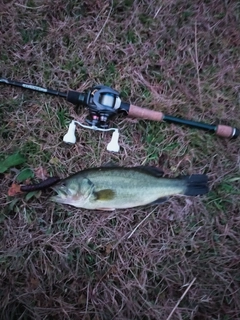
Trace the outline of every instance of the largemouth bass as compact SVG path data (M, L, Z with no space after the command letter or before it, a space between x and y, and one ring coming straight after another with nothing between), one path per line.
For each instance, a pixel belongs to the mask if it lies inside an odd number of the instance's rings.
M62 180L52 187L58 194L49 200L60 203L67 204L80 208L100 210L109 210L130 208L152 204L157 204L166 201L169 196L180 194L190 196L202 195L208 192L208 188L207 183L208 179L206 175L202 174L197 174L189 176L182 176L172 179L162 177L163 173L156 168L143 166L141 167L106 167L92 168L81 171L69 177Z

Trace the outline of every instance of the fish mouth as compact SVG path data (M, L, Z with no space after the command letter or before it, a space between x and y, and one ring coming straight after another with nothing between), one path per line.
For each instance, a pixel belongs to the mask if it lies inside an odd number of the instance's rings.
M51 189L52 189L58 194L51 197L50 198L51 201L64 203L68 198L69 197L69 193L67 189L60 186L52 186Z

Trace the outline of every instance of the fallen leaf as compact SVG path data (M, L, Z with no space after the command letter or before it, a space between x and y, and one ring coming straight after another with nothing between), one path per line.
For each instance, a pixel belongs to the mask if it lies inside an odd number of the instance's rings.
M33 290L37 289L38 288L40 284L39 279L35 277L31 277L28 282L29 287Z
M25 185L29 185L31 183L31 179L26 179L24 182Z
M59 159L56 157L52 157L49 162L50 164L57 165L60 163Z
M119 272L119 271L116 265L113 265L110 270L109 273L113 275L116 274L120 273Z
M11 179L11 173L4 173L4 178L7 179Z
M78 304L83 305L85 305L87 300L84 294L81 294L78 299Z
M47 170L44 168L40 166L40 167L35 170L35 174L36 178L43 180L46 180L48 176Z
M41 194L41 191L30 191L32 192L28 192L25 197L26 201L27 201L34 197L39 198L40 198Z
M15 183L13 183L9 189L8 192L8 196L14 196L19 193L22 193L20 189L20 185L19 185Z
M9 169L9 168L17 166L25 162L26 161L24 157L20 154L19 153L15 153L5 158L5 160L0 161L0 173L3 173Z
M112 249L113 249L111 244L107 244L105 248L105 252L108 256L112 251Z
M24 169L18 174L16 179L18 183L19 182L22 182L27 180L28 179L33 177L34 175L33 171L29 168L26 168Z

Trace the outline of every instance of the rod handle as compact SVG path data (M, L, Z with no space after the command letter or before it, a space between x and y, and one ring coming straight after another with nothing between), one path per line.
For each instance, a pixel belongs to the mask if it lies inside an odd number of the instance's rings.
M240 132L240 130L236 128L224 125L217 125L216 128L216 132L215 130L216 135L221 136L219 137L230 138L237 138L239 136Z
M134 105L130 105L129 108L128 112L128 116L135 118L157 121L163 121L164 115L162 112L160 112L143 108Z

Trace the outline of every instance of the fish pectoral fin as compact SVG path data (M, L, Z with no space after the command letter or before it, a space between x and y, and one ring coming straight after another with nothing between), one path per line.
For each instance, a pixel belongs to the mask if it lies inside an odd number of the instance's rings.
M164 197L160 198L150 203L149 205L153 205L162 203L168 200L168 197Z
M101 200L99 201L103 200L107 201L105 200L110 200L114 199L115 195L115 192L113 190L109 189L104 189L102 190L96 191L94 192L95 200Z

